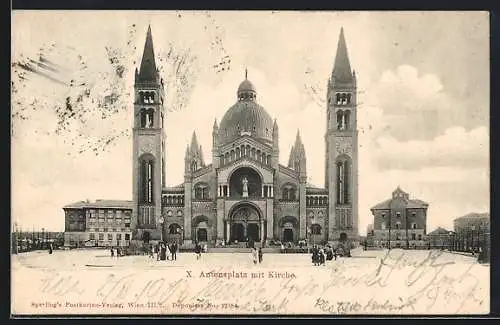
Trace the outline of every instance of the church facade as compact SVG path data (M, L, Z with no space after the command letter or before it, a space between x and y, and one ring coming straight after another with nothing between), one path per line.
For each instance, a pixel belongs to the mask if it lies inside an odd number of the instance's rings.
M314 243L358 241L358 145L356 91L356 76L350 65L343 31L341 28L333 70L327 84L325 175L324 189L307 184L307 162L306 151L298 131L286 165L280 164L279 125L258 102L258 92L247 76L236 89L235 102L226 112L219 123L215 118L212 131L211 163L206 162L195 132L186 148L184 158L184 182L176 186L167 186L165 174L167 169L165 143L168 132L165 128L164 84L156 66L151 31L149 27L147 34L141 65L135 72L135 89L133 139L133 201L123 201L131 208L130 225L132 239L177 240L187 245L194 242L207 242L210 246L222 241L229 243L251 240L258 242L276 240L295 243L304 240ZM70 205L65 207L65 211L75 212Z

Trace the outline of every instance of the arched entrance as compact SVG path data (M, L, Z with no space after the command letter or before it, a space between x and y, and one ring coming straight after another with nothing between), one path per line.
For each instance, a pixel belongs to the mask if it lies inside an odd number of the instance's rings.
M282 234L281 238L282 242L286 243L287 242L297 242L298 240L298 221L296 217L290 216L286 216L282 218L281 217L279 224L279 225L282 230Z
M195 217L192 222L192 234L194 234L194 238L193 239L197 242L209 242L213 239L211 237L212 222L209 218L203 215L202 215Z
M283 231L283 242L293 242L294 240L293 232L293 228L285 228Z
M257 207L249 203L241 203L230 211L229 218L227 222L226 239L232 242L238 241L239 242L250 241L257 242L264 239L265 224L260 211Z
M204 242L208 241L208 233L206 228L198 228L197 233L197 241L200 242Z
M347 241L347 234L344 232L340 234L340 238L339 238L341 242L343 242Z
M231 236L231 240L233 241L237 240L237 241L241 242L245 240L244 229L244 225L240 223L234 223L232 226Z

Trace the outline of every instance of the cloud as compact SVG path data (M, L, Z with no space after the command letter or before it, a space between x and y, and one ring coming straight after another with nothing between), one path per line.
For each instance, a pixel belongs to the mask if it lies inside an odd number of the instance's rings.
M359 95L362 103L361 109L373 107L377 108L383 113L378 115L378 120L370 121L374 130L372 134L374 138L380 135L391 136L399 140L405 141L418 139L423 140L430 140L448 128L457 125L465 125L465 120L461 112L465 109L462 104L455 101L447 94L441 81L435 74L427 74L421 75L415 67L408 65L401 65L394 71L390 70L384 71L378 79L367 87L368 91Z
M430 141L409 141L403 142L399 141L393 137L381 137L376 140L377 147L375 154L376 161L380 169L420 169L425 166L428 167L459 166L463 168L476 168L478 167L487 168L489 160L489 134L486 127L481 127L468 131L462 127L455 127L448 129L441 135Z

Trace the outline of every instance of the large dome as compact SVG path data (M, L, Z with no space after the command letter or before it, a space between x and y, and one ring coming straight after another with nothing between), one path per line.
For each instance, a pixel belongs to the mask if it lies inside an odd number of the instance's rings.
M248 134L254 137L268 142L272 142L273 122L271 116L267 113L263 107L256 102L256 93L255 88L249 80L245 79L238 88L238 102L235 104L226 112L221 121L218 132L218 144L223 145L235 140L243 134Z

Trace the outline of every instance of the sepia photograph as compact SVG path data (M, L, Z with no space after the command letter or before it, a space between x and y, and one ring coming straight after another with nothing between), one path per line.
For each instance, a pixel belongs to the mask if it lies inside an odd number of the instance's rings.
M11 303L11 317L31 315L336 315L487 315L490 311L490 17L487 11L185 11L13 10L11 26Z

